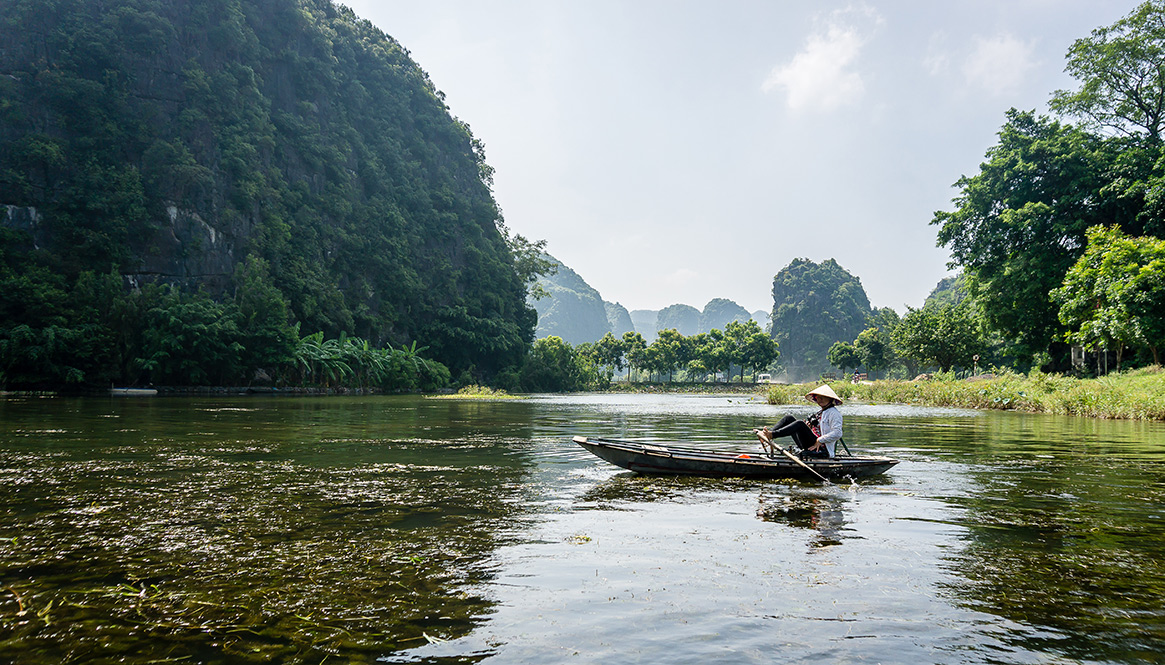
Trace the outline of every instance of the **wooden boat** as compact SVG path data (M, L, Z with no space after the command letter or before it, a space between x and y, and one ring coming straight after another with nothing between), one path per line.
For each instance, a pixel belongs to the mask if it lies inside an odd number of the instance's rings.
M572 440L600 458L618 466L641 474L656 475L687 475L721 477L762 478L788 478L812 480L857 478L878 475L898 464L899 460L877 456L840 456L832 458L809 458L798 460L786 455L772 457L760 452L732 452L697 449L670 444L663 445L576 436Z
M154 396L158 394L157 389L139 388L110 388L110 396Z

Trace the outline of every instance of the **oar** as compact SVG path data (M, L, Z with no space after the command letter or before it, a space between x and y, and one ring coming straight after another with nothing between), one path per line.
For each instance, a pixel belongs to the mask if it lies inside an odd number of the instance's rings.
M773 441L771 439L767 444L763 441L761 442L762 446L771 457L773 448L780 450L783 454L818 477L824 482L829 483L827 479L796 456L781 447ZM754 429L753 433L759 433L759 429Z
M798 464L808 470L826 483L830 482L823 476L796 456L777 445L773 444L773 446L779 450L785 455Z

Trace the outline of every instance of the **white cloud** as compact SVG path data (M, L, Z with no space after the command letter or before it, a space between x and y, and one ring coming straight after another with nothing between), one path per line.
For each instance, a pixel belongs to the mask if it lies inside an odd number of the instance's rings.
M1026 42L1006 33L989 38L977 37L973 51L963 66L963 73L969 86L979 89L996 96L1017 92L1022 89L1026 75L1037 66L1034 57L1036 45L1032 42Z
M858 101L865 91L865 83L855 66L874 26L881 23L881 17L873 10L864 6L835 12L828 17L824 24L808 37L805 47L786 64L776 66L762 85L762 91L783 90L786 94L786 103L791 110L831 110Z
M929 41L927 53L923 61L923 67L933 76L939 76L944 74L950 69L950 55L945 49L950 40L949 36L944 30L933 33Z

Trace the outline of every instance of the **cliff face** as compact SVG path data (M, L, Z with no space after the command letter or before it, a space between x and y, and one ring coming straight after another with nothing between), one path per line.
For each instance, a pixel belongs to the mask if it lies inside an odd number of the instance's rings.
M548 296L532 302L538 313L537 337L557 336L572 345L598 341L611 330L607 315L607 309L599 293L576 273L552 257L547 256L556 266L555 274L539 277L539 283Z
M616 338L622 338L624 334L635 331L635 328L627 309L618 302L613 303L604 301L604 305L609 326L612 333Z
M0 253L16 271L37 264L70 280L87 271L122 274L129 285L160 281L223 295L233 289L237 267L249 256L265 259L302 332L355 333L378 344L418 341L452 368L496 369L521 356L536 323L502 234L482 148L464 124L452 116L431 81L396 41L329 0L10 0L0 4L0 202Z

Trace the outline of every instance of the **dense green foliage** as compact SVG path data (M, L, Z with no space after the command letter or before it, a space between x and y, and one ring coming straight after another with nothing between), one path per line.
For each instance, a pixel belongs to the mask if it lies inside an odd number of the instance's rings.
M932 223L940 226L938 241L952 251L952 265L964 268L969 293L988 331L1020 366L1051 361L1051 368L1069 369L1066 341L1119 349L1131 343L1133 327L1151 328L1151 317L1131 316L1129 308L1115 309L1102 297L1087 304L1077 288L1092 288L1086 269L1069 272L1085 254L1088 243L1107 236L1086 236L1089 227L1106 226L1135 237L1165 238L1165 168L1160 134L1165 117L1165 72L1160 65L1165 54L1165 1L1142 2L1129 16L1076 42L1069 51L1066 71L1081 83L1078 90L1056 92L1050 106L1062 115L1083 120L1077 128L1046 117L1012 110L978 175L959 179L955 210L937 213ZM1165 299L1153 293L1154 281L1146 276L1140 285L1142 303ZM1105 263L1097 248L1086 262L1095 267ZM1154 347L1141 340L1142 363Z
M744 383L746 370L754 374L771 366L779 356L776 343L752 319L744 322L732 321L722 331L718 329L686 336L673 329L661 330L656 340L645 346L641 336L629 335L624 337L624 352L629 365L640 372L674 381L678 375L689 381L707 381L721 374L728 382L732 378L734 368L739 371L740 381Z
M1028 356L1046 351L1053 339L1063 334L1049 292L1059 286L1068 268L1074 263L1083 246L1085 228L1115 215L1115 208L1098 204L1104 168L1103 141L1082 131L1045 118L1012 110L1007 124L1000 133L1000 143L990 150L978 176L961 179L957 184L961 191L955 212L937 212L933 224L942 225L937 239L951 250L953 263L966 271L969 289L989 325L1017 342Z
M276 366L296 343L292 330L359 336L376 348L419 342L458 375L489 375L520 363L532 339L536 315L525 303L527 271L517 264L500 219L481 145L464 124L451 116L439 91L396 41L329 0L111 0L10 0L0 5L0 241L0 351L6 385L30 386L151 380L181 383L247 381L255 368ZM34 222L14 222L13 209ZM154 282L178 288L143 288Z
M908 308L908 312L892 333L895 348L904 356L924 365L937 366L941 371L948 372L957 365L965 368L971 366L975 355L982 350L983 344L978 322L971 307L962 304L925 306L920 309Z
M1053 291L1052 296L1060 305L1059 317L1073 331L1066 336L1068 340L1082 345L1117 349L1118 371L1125 347L1145 347L1151 352L1154 364L1160 364L1159 350L1165 341L1165 240L1154 238L1129 238L1113 227L1095 227L1088 230L1088 244L1084 253L1066 275L1062 288Z
M816 375L830 368L829 349L838 341L853 340L868 326L873 314L868 298L859 280L832 259L817 264L802 257L793 261L775 276L772 291L774 302L771 319L771 333L781 349L782 363L789 375L795 380Z
M557 336L549 336L535 341L521 372L521 388L529 392L569 392L601 387L598 370L591 358Z

